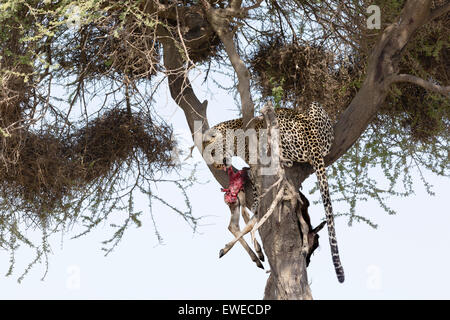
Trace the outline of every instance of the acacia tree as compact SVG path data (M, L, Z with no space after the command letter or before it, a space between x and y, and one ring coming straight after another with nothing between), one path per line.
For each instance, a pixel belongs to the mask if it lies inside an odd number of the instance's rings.
M36 261L48 254L48 234L60 231L77 222L84 223L87 232L109 217L115 209L126 210L128 217L107 243L117 244L130 222L140 225L139 214L133 209L133 194L138 190L178 211L192 226L196 224L186 195L187 211L177 209L153 191L154 184L168 182L158 175L176 168L169 155L174 145L170 126L156 116L154 94L162 85L167 85L172 97L183 111L192 134L208 131L207 103L195 94L189 79L189 71L195 68L204 71L209 82L227 74L235 85L228 89L236 98L243 120L243 129L250 128L256 111L267 101L301 110L314 101L320 102L335 121L333 146L326 158L334 201L347 201L349 224L355 220L371 222L356 213L356 203L370 196L389 212L384 200L388 195L410 195L413 190L410 172L412 168L426 169L440 175L449 175L449 68L448 64L449 2L436 0L354 1L327 1L271 0L227 1L85 0L81 1L3 0L1 4L0 99L2 146L0 244L11 252L11 272L18 243L24 243L36 249ZM298 190L301 184L313 171L308 164L296 164L272 176L253 174L257 189L268 191L260 201L259 214L266 212L274 202L281 186L273 187L280 175L293 186L291 199L285 198L275 207L273 215L259 230L271 272L265 290L266 299L312 299L307 279L307 262L317 243L317 235L307 219L307 200ZM43 238L39 246L26 238L22 228L29 224L42 230ZM370 167L380 167L391 184L385 189L369 176ZM211 173L224 188L228 186L228 176L210 165ZM182 190L193 182L195 172L190 177L171 181ZM246 197L249 208L253 201L251 188L246 187ZM380 9L380 25L368 8ZM55 88L66 90L68 99L61 99ZM95 97L101 97L98 104L87 103ZM196 139L195 144L201 151L203 143Z

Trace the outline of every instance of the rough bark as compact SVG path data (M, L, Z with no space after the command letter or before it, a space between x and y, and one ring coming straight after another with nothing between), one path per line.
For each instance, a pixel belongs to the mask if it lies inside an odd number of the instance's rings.
M311 300L312 296L308 282L307 271L307 257L303 249L305 244L303 240L301 227L299 217L301 215L300 206L290 199L284 199L276 208L271 217L263 224L259 230L265 253L269 262L271 273L265 288L264 299L273 299L292 300L296 299ZM259 215L267 211L279 190L278 188L273 188L267 196L261 201ZM298 173L295 168L286 168L286 176L289 182L294 186L297 191L300 186L300 181ZM277 176L260 176L260 183L262 190L266 190L276 182L278 178Z

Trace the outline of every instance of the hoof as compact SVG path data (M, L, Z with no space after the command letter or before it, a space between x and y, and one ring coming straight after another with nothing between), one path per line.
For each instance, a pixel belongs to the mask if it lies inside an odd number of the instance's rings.
M265 258L263 254L262 253L259 255L259 259L263 262L265 261Z
M264 270L264 267L260 261L258 261L257 264L258 267Z
M223 249L221 249L219 253L219 258L221 258L225 253Z
M286 159L282 159L282 163L284 166L289 168L293 166L293 161Z

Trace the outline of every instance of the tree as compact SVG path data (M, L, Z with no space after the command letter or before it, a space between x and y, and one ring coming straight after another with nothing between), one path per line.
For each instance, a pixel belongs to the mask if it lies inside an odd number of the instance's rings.
M169 154L174 146L170 126L159 119L152 103L155 92L166 79L172 97L183 111L192 134L208 131L207 102L201 102L191 87L189 71L195 68L205 70L210 82L224 70L236 83L229 91L234 92L243 118L243 129L250 128L257 109L267 102L300 109L318 100L335 120L333 146L325 161L333 178L332 191L349 203L349 224L356 220L371 222L355 212L356 202L368 196L376 198L387 211L383 198L388 195L409 195L413 190L409 172L412 167L424 168L441 175L448 175L449 96L448 38L449 2L436 0L324 2L289 0L222 1L90 0L77 1L3 0L0 9L1 31L0 63L1 89L0 102L2 143L0 244L11 252L11 271L18 242L36 248L36 261L48 253L47 236L81 220L90 230L107 218L114 209L127 210L129 217L108 242L113 249L130 223L141 224L133 206L133 193L139 190L171 207L170 203L153 192L152 184L166 182L158 175L177 168ZM311 299L307 278L304 236L314 231L305 221L307 207L283 200L259 231L271 269L265 292L267 299ZM296 164L290 168L277 170L293 187L292 198L305 197L297 190L313 170L308 164ZM279 191L274 185L278 176L259 176L254 179L259 190L270 190L260 203L260 212L267 212ZM42 229L43 241L36 247L20 230L24 222ZM380 166L391 184L384 189L368 175L368 168ZM210 166L211 174L224 188L229 183L225 173ZM188 178L170 181L181 189L194 182L195 173ZM67 101L54 96L54 87L63 87L69 92ZM176 210L195 227L186 193L188 211ZM87 102L97 96L104 97L95 108ZM254 200L250 188L245 188L248 205ZM194 139L195 146L201 150L202 142ZM76 104L80 106L80 112L73 111Z

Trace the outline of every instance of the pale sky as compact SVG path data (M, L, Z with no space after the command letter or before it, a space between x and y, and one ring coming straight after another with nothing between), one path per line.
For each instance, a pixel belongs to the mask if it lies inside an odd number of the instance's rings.
M107 257L103 256L100 242L109 238L113 231L107 224L87 236L72 241L67 234L61 249L60 237L54 237L48 275L42 282L43 266L35 266L20 285L16 279L33 257L31 251L19 250L14 276L5 277L9 264L9 254L0 251L0 299L262 299L268 274L255 266L241 246L237 244L224 258L218 259L219 250L233 237L227 228L229 221L229 211L223 200L223 193L204 164L200 165L200 180L211 182L194 186L189 192L196 217L203 216L198 232L194 233L182 218L172 211L156 203L153 210L158 229L164 240L164 245L158 245L144 196L137 201L136 209L145 211L142 228L130 228L115 251ZM449 179L427 174L427 178L434 185L435 197L429 196L422 186L418 176L415 177L416 194L408 198L393 198L387 203L398 212L391 217L373 201L358 204L357 213L373 220L379 227L375 230L365 224L357 223L349 227L345 218L337 218L336 229L341 258L346 274L345 284L338 283L332 264L326 229L321 230L320 247L312 257L308 273L314 299L450 299L450 234ZM194 86L200 100L209 99L210 125L237 116L234 100L211 85L208 90L199 82ZM183 114L164 90L158 99L158 112L172 123L184 146L192 145ZM309 207L313 225L317 225L325 215L323 207L320 203ZM176 204L183 205L183 199L176 190L161 188L161 193ZM313 174L304 183L303 190L309 190L317 180ZM334 203L335 212L344 210L345 206ZM309 200L317 200L321 194L308 195ZM201 159L197 151L194 158Z

